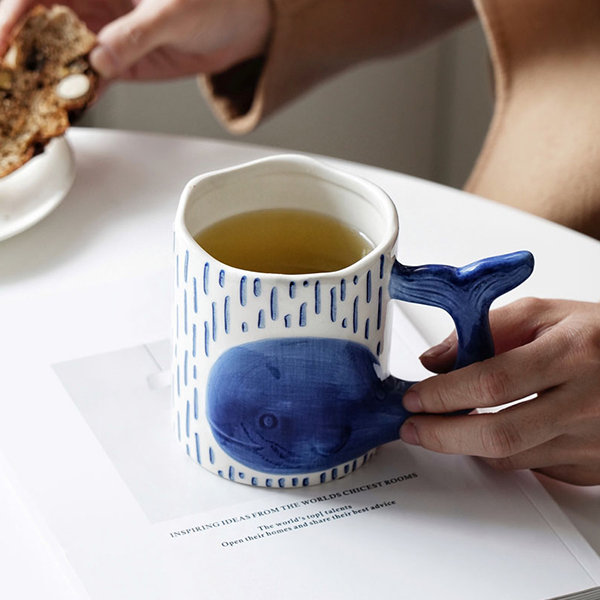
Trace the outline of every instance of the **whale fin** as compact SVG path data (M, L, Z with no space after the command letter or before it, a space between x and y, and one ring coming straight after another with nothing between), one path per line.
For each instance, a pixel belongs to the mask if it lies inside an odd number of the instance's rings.
M532 254L526 250L483 259L459 268L443 265L405 266L397 262L393 266L390 284L390 296L395 299L435 306L446 310L451 316L456 326L459 345L455 369L476 361L491 357L494 353L493 341L489 327L488 313L491 303L499 296L509 291L527 279L533 270L534 262Z

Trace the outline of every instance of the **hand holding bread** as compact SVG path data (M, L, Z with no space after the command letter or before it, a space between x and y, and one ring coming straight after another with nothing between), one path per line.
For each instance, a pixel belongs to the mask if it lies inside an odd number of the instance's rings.
M60 3L71 9L88 28L97 35L97 47L91 55L91 65L104 78L162 79L196 74L221 72L237 63L261 54L265 49L270 32L272 18L269 0L65 0ZM50 8L54 2L43 0L0 0L0 57L4 54L16 25L36 3Z
M270 29L270 11L268 0L147 0L66 0L64 6L52 6L52 2L43 2L32 10L35 0L0 0L0 114L0 177L13 171L42 149L49 139L63 133L73 118L89 105L97 91L98 75L105 79L161 79L220 72L239 62L264 52Z

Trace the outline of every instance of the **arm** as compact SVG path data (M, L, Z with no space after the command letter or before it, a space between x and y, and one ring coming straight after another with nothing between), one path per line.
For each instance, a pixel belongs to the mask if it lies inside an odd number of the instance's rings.
M367 60L410 51L455 27L475 14L471 0L355 0L272 0L272 30L264 60L250 61L223 73L206 75L202 79L203 89L216 115L234 133L245 133L253 129L260 121L323 80Z

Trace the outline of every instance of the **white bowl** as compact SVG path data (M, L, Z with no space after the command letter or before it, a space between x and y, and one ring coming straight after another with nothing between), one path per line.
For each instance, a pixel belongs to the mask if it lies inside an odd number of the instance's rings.
M52 139L43 152L9 175L0 179L0 240L11 237L29 228L44 218L59 205L72 186L75 176L75 164L73 152L70 145L64 137Z

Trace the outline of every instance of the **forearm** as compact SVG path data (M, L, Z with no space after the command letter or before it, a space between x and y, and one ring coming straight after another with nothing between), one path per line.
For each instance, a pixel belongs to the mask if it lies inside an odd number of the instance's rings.
M226 73L205 77L203 81L206 93L218 117L234 132L244 133L252 129L263 118L326 78L367 60L410 51L440 35L475 15L471 0L363 0L272 0L273 30L264 61L257 61L239 66Z

